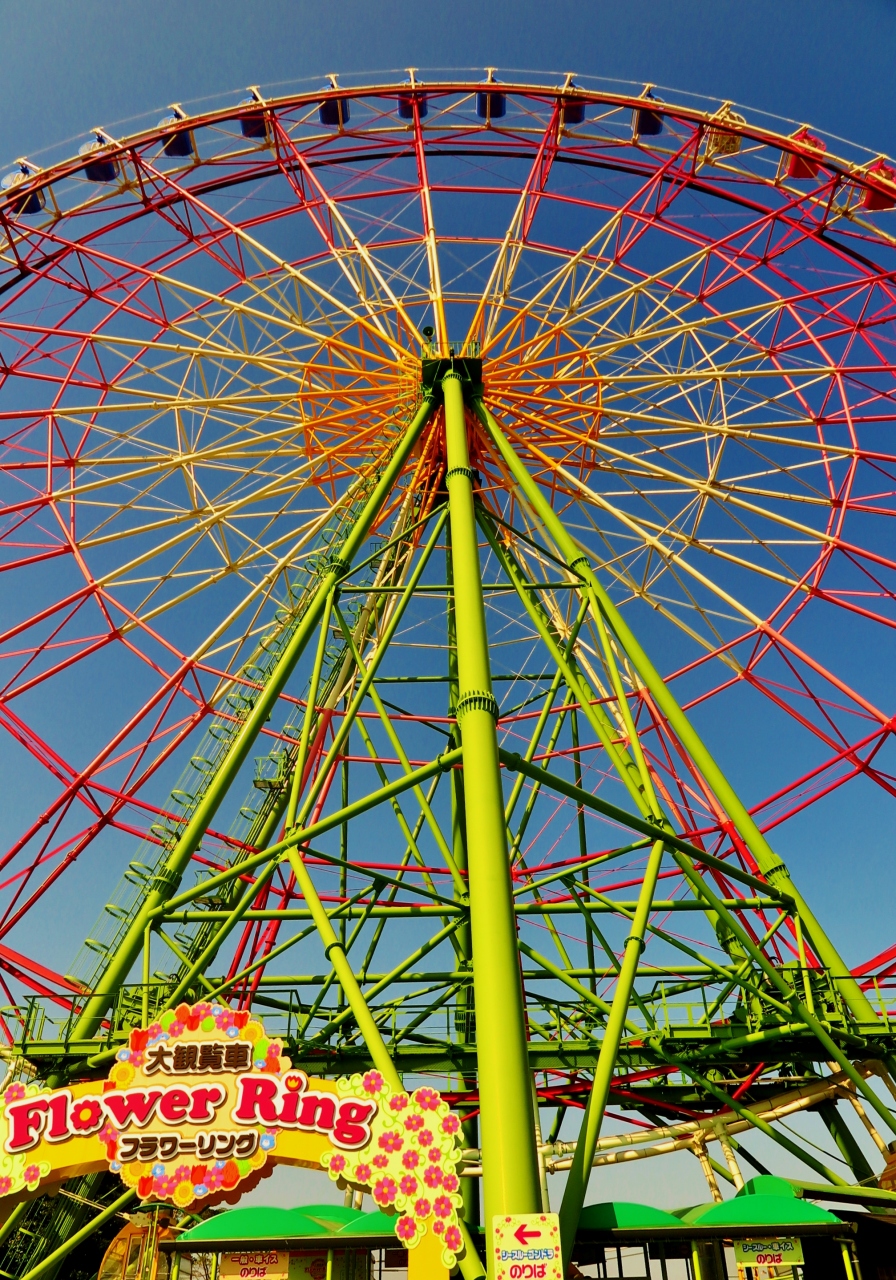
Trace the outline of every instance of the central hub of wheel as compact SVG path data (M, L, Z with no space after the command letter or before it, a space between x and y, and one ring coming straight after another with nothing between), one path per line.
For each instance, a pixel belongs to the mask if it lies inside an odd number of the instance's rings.
M473 394L482 390L482 360L478 353L479 343L465 347L461 344L442 344L446 353L439 352L434 343L424 348L421 364L421 381L424 392L433 392L441 398L441 381L452 370L461 376L465 401L469 400ZM475 347L475 354L469 351L470 346Z

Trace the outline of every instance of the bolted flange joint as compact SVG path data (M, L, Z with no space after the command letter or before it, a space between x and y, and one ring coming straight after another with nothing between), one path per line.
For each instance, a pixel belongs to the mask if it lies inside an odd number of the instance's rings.
M148 893L157 893L167 898L167 892L178 885L181 877L179 872L167 866L163 866L156 873L148 885Z
M774 864L767 868L763 873L765 878L770 884L775 885L778 880L790 880L790 874L785 862L776 857Z
M496 700L490 692L486 692L473 690L468 692L459 700L455 713L458 723L466 713L473 710L486 710L497 723L499 716L499 708Z

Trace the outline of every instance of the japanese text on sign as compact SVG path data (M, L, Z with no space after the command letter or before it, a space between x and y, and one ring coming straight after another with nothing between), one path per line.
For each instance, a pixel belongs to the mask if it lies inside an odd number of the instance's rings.
M734 1242L735 1259L740 1265L752 1267L802 1264L804 1260L801 1240L792 1238L769 1238L761 1240L740 1240Z
M221 1280L287 1280L289 1273L289 1254L285 1252L269 1251L226 1253L221 1256L220 1274Z
M252 1066L251 1044L239 1041L232 1041L228 1043L190 1041L174 1045L173 1049L162 1043L153 1046L147 1050L143 1070L146 1075L152 1075L159 1071L169 1074L216 1073L223 1071L241 1072L250 1070Z
M559 1231L559 1219L557 1214L531 1214L527 1215L496 1215L493 1220L494 1280L563 1280Z

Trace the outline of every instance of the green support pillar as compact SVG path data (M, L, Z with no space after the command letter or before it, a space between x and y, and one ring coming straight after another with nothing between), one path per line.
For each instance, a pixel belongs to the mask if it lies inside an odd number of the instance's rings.
M873 1185L874 1173L858 1142L838 1109L836 1101L828 1100L819 1105L816 1109L822 1120L850 1168L857 1183L868 1183Z
M457 717L461 732L476 1022L484 1212L488 1256L491 1260L491 1224L495 1214L540 1212L541 1202L524 1009L507 844L496 728L497 704L492 691L476 523L461 378L453 369L443 380L450 523L453 562L458 694Z
M393 453L374 490L330 568L321 581L294 634L222 762L209 789L201 801L171 853L150 884L139 909L111 958L103 975L100 990L92 993L69 1036L76 1041L94 1036L131 969L144 941L145 931L156 910L175 894L183 875L214 816L247 757L322 616L335 584L349 569L405 465L432 412L435 399L427 393Z
M451 791L452 850L456 866L465 875L468 870L463 775L463 770L455 769L450 773ZM449 715L456 717L458 699L457 644L453 595L453 570L450 543L446 549L446 581L452 585L448 600L447 619L449 693ZM455 1018L460 1040L465 1043L474 1041L475 1009L472 985L467 985L456 995ZM478 1225L480 1221L480 1179L463 1177L460 1188L463 1199L463 1218L470 1226ZM462 958L461 967L472 974L472 950L468 920L458 930L456 935ZM479 1148L479 1120L475 1117L463 1123L463 1138L466 1148ZM476 1090L475 1075L460 1075L460 1087L466 1091ZM449 739L450 748L458 746L461 739L456 724Z

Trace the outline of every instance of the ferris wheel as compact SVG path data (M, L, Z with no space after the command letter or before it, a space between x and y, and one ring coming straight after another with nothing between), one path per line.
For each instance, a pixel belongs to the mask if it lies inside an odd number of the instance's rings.
M742 1181L733 1135L760 1129L822 1178L828 1163L774 1124L785 1114L847 1096L885 1161L896 1126L883 1093L894 1067L889 1005L896 944L849 966L807 876L791 875L780 850L814 806L853 806L857 786L891 797L893 702L881 664L856 655L885 651L894 629L896 169L780 121L752 123L730 105L664 98L658 89L416 77L399 83L340 86L171 115L132 137L97 129L75 157L41 168L24 158L4 181L0 215L0 708L10 803L0 864L0 1027L11 1080L77 1081L106 1068L131 1030L195 1000L263 1014L299 1065L333 1077L366 1069L437 1082L465 1122L464 1219L497 1214L544 1208L552 1172L570 1171L560 1221L571 1244L593 1166L690 1147L713 1180L706 1142L720 1142L723 1176ZM31 1275L70 1232L48 1200L21 1201L4 1239L4 1274ZM860 1151L836 1177L851 1184L875 1175ZM602 1131L607 1106L635 1120L633 1133ZM17 1231L26 1213L44 1213L44 1237ZM84 1204L102 1200L103 1174L88 1175Z

